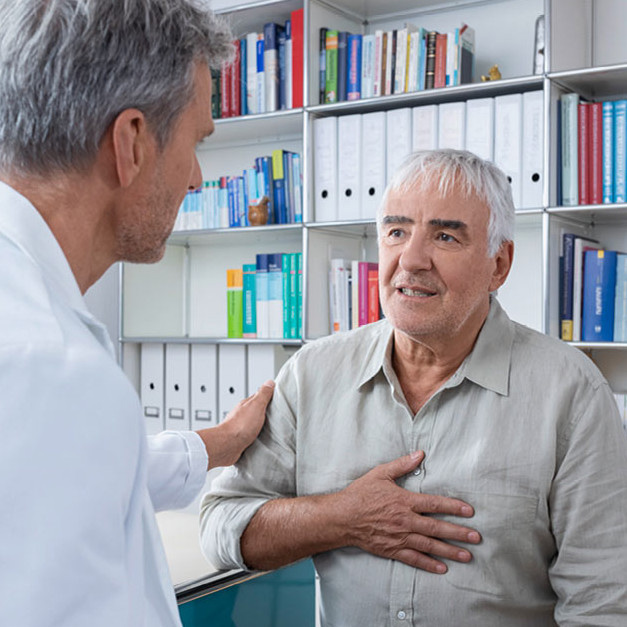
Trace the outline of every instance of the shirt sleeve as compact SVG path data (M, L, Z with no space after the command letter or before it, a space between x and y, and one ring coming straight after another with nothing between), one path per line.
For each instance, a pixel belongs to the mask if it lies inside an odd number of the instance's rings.
M194 432L166 431L148 438L148 473L147 480L150 495L155 511L183 508L192 502L204 485L208 466L208 458L206 449L199 435Z
M267 412L267 418L259 437L244 453L237 464L224 470L212 483L211 491L204 496L201 508L201 546L204 556L217 568L247 568L242 557L240 547L241 536L257 510L267 501L278 498L296 496L295 466L296 462L296 418L293 410L297 389L293 375L294 364L297 360L298 355L290 360L278 375L272 400Z
M608 626L617 627L627 625L627 438L620 421L615 400L607 384L603 383L593 388L582 385L571 407L580 408L580 414L573 419L558 443L558 465L549 500L553 532L556 540L557 554L549 569L551 583L558 597L555 612L556 622L562 626Z

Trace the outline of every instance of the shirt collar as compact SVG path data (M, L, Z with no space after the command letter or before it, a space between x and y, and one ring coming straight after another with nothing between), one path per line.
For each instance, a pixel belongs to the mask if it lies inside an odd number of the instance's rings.
M0 233L13 243L36 264L45 278L53 287L56 294L74 310L95 335L100 336L104 328L87 309L79 287L65 254L44 219L30 201L4 182L0 181ZM111 344L105 330L106 342L99 336L100 342Z
M496 299L492 296L489 313L472 350L458 370L459 375L449 382L451 386L458 384L465 378L485 388L506 396L509 389L509 375L514 334L513 324ZM357 380L359 388L372 379L387 366L391 369L391 353L393 338L393 328L386 319L377 324L381 326L365 356L361 372Z

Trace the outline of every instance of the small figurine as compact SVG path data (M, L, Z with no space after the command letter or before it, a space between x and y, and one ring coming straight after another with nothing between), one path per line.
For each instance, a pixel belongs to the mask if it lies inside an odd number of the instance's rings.
M269 198L265 195L255 204L248 205L248 218L250 226L258 226L267 224L268 218L268 208Z
M488 76L481 75L481 79L483 82L497 80L503 78L498 68L498 65L494 64L488 71Z

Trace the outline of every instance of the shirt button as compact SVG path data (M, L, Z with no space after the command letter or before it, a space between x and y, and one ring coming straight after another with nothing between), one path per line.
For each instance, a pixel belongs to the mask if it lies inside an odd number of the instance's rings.
M417 467L413 472L413 473L415 476L419 476L422 472L422 467Z
M397 618L400 620L404 620L406 618L406 614L403 610L399 610L397 614Z

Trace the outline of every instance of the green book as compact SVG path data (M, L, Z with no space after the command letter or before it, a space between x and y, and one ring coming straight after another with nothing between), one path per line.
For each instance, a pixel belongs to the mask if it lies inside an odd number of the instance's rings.
M296 337L300 338L303 336L302 309L303 276L302 257L302 253L296 253L297 285L296 284L297 292L297 304L296 308L297 316L297 332Z
M334 103L338 101L338 30L328 30L326 34L326 58L325 81L325 103Z
M289 288L290 311L289 314L289 336L292 340L298 337L298 291L297 287L298 283L298 266L297 255L301 253L295 253L290 255Z
M227 337L232 338L241 338L243 334L243 308L242 304L243 298L243 273L241 269L227 269Z

